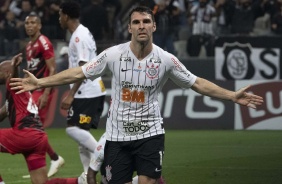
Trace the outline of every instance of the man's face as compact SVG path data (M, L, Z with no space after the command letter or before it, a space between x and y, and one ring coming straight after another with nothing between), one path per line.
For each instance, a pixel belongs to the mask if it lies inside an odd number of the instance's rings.
M25 20L25 26L26 34L29 36L33 36L40 31L41 27L41 24L37 18L38 17L31 16L27 16Z
M128 30L132 35L132 39L138 42L146 42L152 38L152 35L156 28L155 22L153 22L151 15L146 13L134 12L131 16L131 21L129 25L128 26Z
M68 17L67 15L63 13L61 9L59 11L59 22L61 26L62 29L67 29L67 24L66 24Z

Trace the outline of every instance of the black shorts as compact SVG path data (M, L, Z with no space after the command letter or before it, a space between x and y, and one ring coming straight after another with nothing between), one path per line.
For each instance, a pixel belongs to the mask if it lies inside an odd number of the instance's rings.
M72 101L72 105L68 111L67 120L67 124L71 126L77 126L85 130L90 130L90 128L92 128L97 129L100 119L100 117L103 111L105 96L101 96L99 97L83 99L75 98L73 102Z
M122 184L133 181L132 180L133 173L136 169L138 175L144 175L154 179L160 178L161 174L163 157L164 153L164 134L162 134L139 140L134 141L116 142L111 141L107 141L105 147L105 163L106 177L109 183L110 184Z

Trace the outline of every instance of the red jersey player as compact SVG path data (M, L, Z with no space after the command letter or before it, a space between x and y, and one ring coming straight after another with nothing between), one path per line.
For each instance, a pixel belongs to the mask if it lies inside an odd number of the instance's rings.
M6 99L5 103L0 110L0 121L1 121L8 117L10 122L11 128L6 128L0 129L0 152L14 154L22 154L26 160L32 183L35 184L43 183L50 184L73 184L82 183L81 178L55 178L48 181L45 156L48 145L48 138L46 133L44 132L42 124L38 115L38 108L35 103L30 92L27 92L17 95L15 91L11 90L9 85L10 77L17 77L17 67L20 63L22 59L21 54L17 54L11 61L5 61L0 64L0 84L6 84ZM3 182L1 175L0 177L0 182Z
M26 51L27 69L29 71L39 78L50 76L55 74L55 66L56 68L53 46L49 39L45 36L41 34L40 29L41 31L41 22L40 18L35 14L31 14L25 18L25 28L26 32L30 39L26 47ZM42 122L44 127L47 127L46 123L46 119L51 101L53 96L53 88L45 88L43 89L36 90L32 92L33 99L34 99L39 109L39 116ZM51 165L48 173L48 177L53 176L64 163L64 159L55 152L49 144L47 152L51 159ZM28 177L27 175L22 177Z

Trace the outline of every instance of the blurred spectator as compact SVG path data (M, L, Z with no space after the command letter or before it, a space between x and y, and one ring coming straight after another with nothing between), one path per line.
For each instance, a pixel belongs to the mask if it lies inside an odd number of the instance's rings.
M177 8L177 16L178 22L181 27L185 27L188 26L187 17L187 2L184 1L186 0L170 0L169 5L169 9L170 11L174 11L176 6Z
M21 9L21 0L12 0L9 6L9 10L10 10L17 16L19 16L22 10Z
M230 30L228 26L229 26L228 23L229 21L226 19L229 17L226 17L228 13L229 9L228 10L229 6L222 6L224 5L226 0L215 0L214 2L214 6L216 10L217 21L217 25L215 31L216 31L216 35L220 36L225 35L226 35L230 34Z
M179 40L178 39L178 31L182 28L180 27L185 26L182 22L182 18L181 5L178 1L179 0L171 0L168 6L169 13L171 21L172 31L176 34L174 34L175 39ZM185 19L186 21L187 23L187 19Z
M9 9L10 4L11 0L0 0L0 22L5 19L6 13Z
M190 56L195 57L199 56L202 46L204 46L206 51L206 55L209 56L214 56L214 41L215 37L214 35L212 19L216 14L215 8L209 4L208 5L208 0L199 0L199 4L197 4L193 5L190 11L189 20L190 23L192 27L192 35L188 38L187 47L187 52Z
M109 39L111 39L116 38L119 33L119 27L121 23L120 20L120 15L122 7L122 2L121 4L120 0L101 0L104 2L102 3L106 10L108 14L109 30L109 35L108 33Z
M108 35L109 31L109 24L108 15L106 10L104 6L102 5L101 0L92 0L92 4L82 10L81 21L82 24L89 29L92 34L93 34L95 41L100 41L106 39Z
M232 0L225 0L225 3L223 3L224 8L227 8L228 10L226 17L231 30L231 34L248 35L250 35L253 31L255 20L259 17L264 15L265 11L265 4L268 0L258 0L253 2L252 0L238 0L235 2Z
M139 0L139 5L142 6L146 6L152 9L153 10L156 4L158 4L160 0Z
M270 16L270 18L271 20L274 16L275 15L279 12L280 12L280 5L282 1L282 0L268 0L265 5L265 8L266 14L267 12Z
M11 11L7 11L5 19L0 23L0 28L2 31L4 38L4 55L7 56L12 55L19 51L18 29L17 24L18 20L15 18L15 14Z
M21 3L21 11L19 15L17 16L18 20L19 20L17 24L18 24L17 26L19 30L19 38L22 39L26 38L26 32L24 26L25 20L27 16L31 13L33 5L32 7L32 5L30 0L22 0Z
M10 0L0 0L0 22L1 22L5 19L6 13L9 10ZM0 56L3 56L5 51L4 50L4 34L3 36L4 32L3 34L2 29L0 29Z
M115 11L114 9L114 18L117 18L121 10L122 6L121 2L119 1L121 0L100 0L103 2L103 6L107 8L107 7L111 6L114 7Z
M45 0L35 0L35 5L34 3L33 11L40 17L42 26L41 31L42 29L42 34L46 35L49 39L50 38L52 37L49 24L50 24L50 19L49 15L50 15L48 7L45 3Z
M49 29L50 39L61 39L65 40L66 38L66 30L62 29L59 22L59 12L60 8L59 7L61 3L61 0L50 0L46 2L47 6L49 10L49 25L48 23Z
M272 19L271 20L271 29L273 32L274 33L278 35L282 35L282 0L278 0L277 8L279 8L279 11L278 11L274 14Z
M176 54L175 49L173 44L175 36L175 28L177 31L177 27L176 27L179 22L173 22L172 15L169 11L166 4L165 0L159 0L157 5L155 8L156 13L155 14L156 27L157 27L155 32L153 34L153 43L173 54Z

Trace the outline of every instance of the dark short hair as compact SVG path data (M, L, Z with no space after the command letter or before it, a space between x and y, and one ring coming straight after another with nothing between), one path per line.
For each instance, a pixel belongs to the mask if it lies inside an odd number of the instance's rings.
M72 19L78 19L80 16L80 4L78 2L74 1L70 0L72 1L64 1L64 2L60 4L60 8L62 12L63 13L67 15Z
M130 11L129 16L129 25L131 21L131 16L134 12L145 13L150 14L152 18L153 22L155 22L155 20L153 12L149 7L143 6L138 6L134 8Z
M41 18L40 17L36 12L32 11L32 13L31 11L27 17L36 17L39 23L41 23Z

